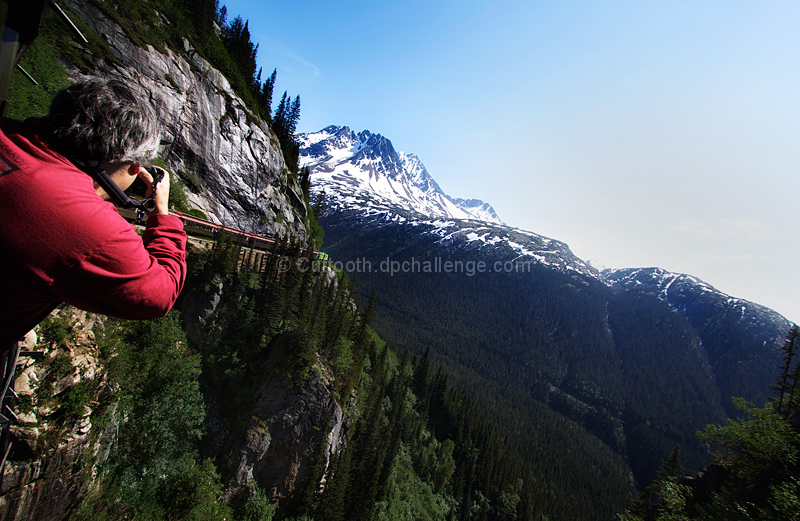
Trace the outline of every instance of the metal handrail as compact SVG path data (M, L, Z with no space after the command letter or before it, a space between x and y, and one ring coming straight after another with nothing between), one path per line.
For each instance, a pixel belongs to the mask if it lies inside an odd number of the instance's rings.
M17 396L12 387L14 380L16 367L20 352L20 345L18 341L0 355L0 368L3 372L0 387L3 391L0 395L0 454L2 454L2 459L0 462L0 489L2 486L5 464L11 448L10 437L10 427L12 420L16 421L17 419L11 408Z

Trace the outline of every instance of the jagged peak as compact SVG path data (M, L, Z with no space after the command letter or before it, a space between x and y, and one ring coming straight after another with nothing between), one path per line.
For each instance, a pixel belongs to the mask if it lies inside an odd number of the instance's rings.
M348 126L329 125L317 133L322 134L327 134L331 135L338 134L342 132L350 133L351 131Z
M337 184L349 199L357 198L362 206L370 202L370 193L373 203L384 209L391 207L395 211L409 211L435 218L445 217L461 219L473 219L502 224L493 209L485 203L471 204L477 199L471 199L467 205L457 203L442 190L416 154L397 151L390 140L380 134L365 130L355 133L349 127L332 125L314 133L299 134L301 163L311 168L319 183Z
M471 199L453 198L448 196L450 199L456 206L472 213L477 212L489 216L491 221L496 222L501 222L495 210L490 204L478 199Z

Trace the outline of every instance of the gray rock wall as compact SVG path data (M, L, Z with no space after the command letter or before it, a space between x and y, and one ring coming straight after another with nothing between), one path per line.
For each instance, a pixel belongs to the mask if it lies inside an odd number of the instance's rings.
M298 381L290 375L284 375L263 385L256 398L250 422L242 439L232 441L235 448L228 462L228 470L232 475L227 484L226 495L234 501L243 501L252 494L252 484L257 483L282 509L296 501L311 478L313 486L320 486L320 476L311 475L317 458L322 457L322 472L326 472L332 456L342 448L348 428L348 420L341 407L333 397L333 381L325 370L319 375L304 381Z
M104 62L98 63L98 74L118 77L140 87L149 97L159 116L163 127L162 154L174 173L178 173L188 187L197 187L196 193L187 192L191 206L201 209L212 221L249 232L287 237L304 242L306 238L304 219L306 211L298 181L288 174L278 139L265 122L252 116L241 99L236 95L227 79L204 59L184 40L184 48L176 52L168 49L162 53L150 46L146 48L138 47L126 36L122 28L87 0L67 0L66 5L85 21L99 34L122 65Z

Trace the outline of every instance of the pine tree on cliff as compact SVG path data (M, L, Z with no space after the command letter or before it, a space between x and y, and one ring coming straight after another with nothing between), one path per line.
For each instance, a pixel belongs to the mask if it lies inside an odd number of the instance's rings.
M294 134L300 115L300 98L298 94L293 101L285 90L272 119L273 125L273 129L283 144L284 139L288 142L294 140Z
M294 140L294 135L296 131L297 124L300 118L300 97L298 94L293 101L292 101L289 111L287 125L287 130L288 136Z
M349 301L351 293L347 284L342 277L339 281L337 291L330 307L325 330L326 332L325 345L329 348L334 348L339 338L345 330L345 322L347 318Z
M195 33L201 43L213 34L213 25L217 20L220 13L218 0L183 0L181 8L185 11ZM225 17L227 17L227 9L225 9Z
M447 375L440 366L428 387L429 416L431 426L437 433L444 437L448 437L452 436L453 424L452 426L451 417L447 403L448 385L448 379Z
M288 91L285 91L273 116L272 121L272 128L280 142L287 166L293 171L297 172L297 165L299 158L299 146L295 139L294 135L300 115L300 98L298 94L293 101L288 95Z
M271 121L273 94L277 71L275 68L269 78L262 84L260 92L259 99L263 113Z
M218 8L215 20L221 29L226 26L227 22L227 7L224 5ZM217 0L214 5L220 5Z
M253 44L250 38L249 25L249 21L243 21L242 17L237 15L229 24L222 28L222 41L240 73L250 87L254 83L256 75L256 58L258 46Z
M352 338L357 353L362 354L365 352L369 341L369 326L371 326L374 319L374 303L377 295L377 291L374 287L364 312L359 317L357 325L354 329Z
M308 166L304 166L300 173L300 182L304 197L307 200L310 196L310 169Z
M798 372L800 369L800 364L795 364L794 369L792 366L797 355L798 341L798 328L796 324L793 324L788 332L783 346L781 349L784 353L784 363L781 368L781 372L776 380L775 384L769 387L776 392L777 397L768 397L769 401L773 404L775 410L785 418L791 414L797 406L797 402L800 398L800 394L796 391L798 384Z
M413 374L413 391L417 398L417 409L421 416L428 416L429 400L429 385L428 385L430 366L430 348L426 348L425 352L416 365Z
M346 521L345 513L347 509L348 493L348 486L350 482L351 474L351 459L353 451L350 447L352 444L348 444L338 455L334 457L331 463L325 490L320 503L316 518L328 521Z
M331 288L332 284L324 277L316 277L313 290L313 297L312 309L308 321L308 331L312 342L318 343L325 338L325 326L329 312L329 304L332 293ZM324 355L329 356L328 350Z
M399 451L403 429L410 426L411 420L408 413L408 403L405 398L409 387L409 382L405 376L410 373L410 363L408 359L408 351L404 351L400 364L399 373L394 377L390 393L391 409L388 426L382 438L382 450L385 455L382 464L382 468L377 480L376 499L383 500L386 496L389 479L394 467L394 462Z
M655 479L644 490L636 499L631 500L628 511L636 519L655 519L662 509L662 498L665 494L666 486L671 483L675 483L679 479L684 476L684 470L681 463L680 445L676 445L668 457L664 461L658 471Z
M280 101L272 117L272 127L282 144L286 126L286 121L288 114L290 102L288 100L288 92L284 91Z
M264 317L268 336L271 338L283 329L283 315L286 308L286 290L284 284L284 279L282 275L285 268L283 264L285 257L278 255L268 255L268 260L262 275L262 288L260 295L261 312ZM285 244L282 243L277 246L279 252Z
M347 507L346 518L351 520L370 519L378 491L378 481L387 456L384 431L387 421L384 411L384 401L390 384L387 365L388 347L384 347L371 374L373 378L368 394L363 416L357 427L351 442L354 447L352 481L349 487L351 493Z

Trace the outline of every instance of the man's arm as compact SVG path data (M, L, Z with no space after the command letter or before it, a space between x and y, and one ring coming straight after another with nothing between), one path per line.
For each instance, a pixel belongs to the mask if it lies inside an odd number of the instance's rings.
M69 267L66 273L54 279L53 288L65 302L80 308L121 318L138 319L156 318L164 315L170 310L181 291L186 277L185 249L187 239L180 219L168 214L169 174L157 186L154 211L149 214L146 229L142 237L138 236L132 227L111 209L114 215L107 216L103 214L104 237L85 257ZM152 183L152 176L143 169L140 175L148 185Z

